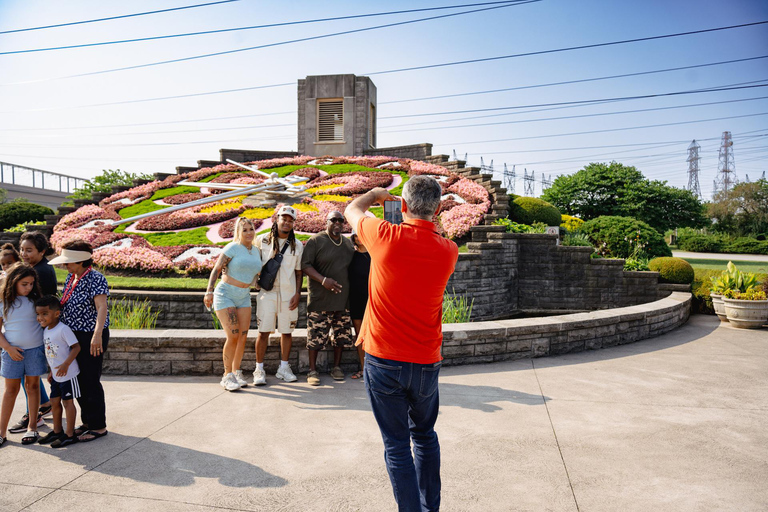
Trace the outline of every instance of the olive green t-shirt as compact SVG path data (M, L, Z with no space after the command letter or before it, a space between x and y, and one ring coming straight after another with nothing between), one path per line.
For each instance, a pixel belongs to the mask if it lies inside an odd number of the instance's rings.
M307 311L311 312L326 311L342 311L348 308L349 286L348 269L355 251L352 242L347 238L341 235L341 244L337 246L330 237L326 231L314 235L307 241L302 256L302 269L307 266L311 266L323 276L334 279L342 286L342 292L338 294L329 291L318 282L308 278L309 293Z

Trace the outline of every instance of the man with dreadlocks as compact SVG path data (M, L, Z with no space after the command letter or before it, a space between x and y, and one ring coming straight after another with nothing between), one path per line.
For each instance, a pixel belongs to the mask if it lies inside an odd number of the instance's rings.
M297 214L293 207L285 205L280 208L269 233L262 234L256 238L255 245L261 252L262 261L266 262L282 251L285 244L289 244L288 248L283 254L282 262L273 288L269 291L260 289L257 300L258 336L256 344L257 366L253 374L253 385L266 385L266 376L263 366L270 333L277 329L281 336L280 344L281 360L280 366L276 373L276 377L286 382L293 382L297 380L288 361L292 343L292 334L297 322L302 280L301 262L304 245L296 239L293 229Z

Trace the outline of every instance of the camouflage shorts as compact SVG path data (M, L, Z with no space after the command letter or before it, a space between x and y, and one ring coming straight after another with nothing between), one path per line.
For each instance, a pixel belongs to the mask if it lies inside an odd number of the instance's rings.
M307 326L308 330L307 343L307 348L311 350L320 350L325 346L330 345L334 347L342 347L346 345L352 345L353 341L351 330L351 321L348 311L322 311L320 312L309 312L307 318Z

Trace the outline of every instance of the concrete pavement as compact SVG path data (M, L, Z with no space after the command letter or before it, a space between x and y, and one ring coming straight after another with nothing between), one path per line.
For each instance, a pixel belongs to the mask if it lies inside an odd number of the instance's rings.
M441 412L437 425L442 447L443 511L760 511L768 509L768 329L746 331L719 324L715 317L695 316L682 328L657 338L623 346L578 354L494 364L444 368L440 376ZM0 451L0 511L213 511L217 510L324 511L389 511L396 510L384 464L381 438L371 415L362 383L349 379L339 384L323 374L321 388L311 388L303 381L285 385L268 376L268 386L226 394L214 378L136 377L105 377L110 435L94 442L56 450L45 446L23 447L17 434ZM19 400L13 419L22 413Z

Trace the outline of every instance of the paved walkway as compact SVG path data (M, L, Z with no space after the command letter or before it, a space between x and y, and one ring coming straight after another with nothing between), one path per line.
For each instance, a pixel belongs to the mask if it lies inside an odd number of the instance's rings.
M701 259L712 260L737 261L768 262L768 255L754 254L737 254L715 253L705 253L681 251L672 251L673 256L686 259Z
M768 509L768 330L740 331L718 323L714 317L694 316L685 326L662 337L620 347L557 357L443 369L440 387L442 405L437 427L443 449L443 511L763 511ZM323 375L323 387L311 388L304 383L279 384L270 376L267 387L225 394L213 378L173 378L105 377L111 433L104 439L59 450L43 446L22 447L16 434L0 451L0 511L211 511L222 510L317 511L395 511L383 460L381 440L359 381L335 383Z

